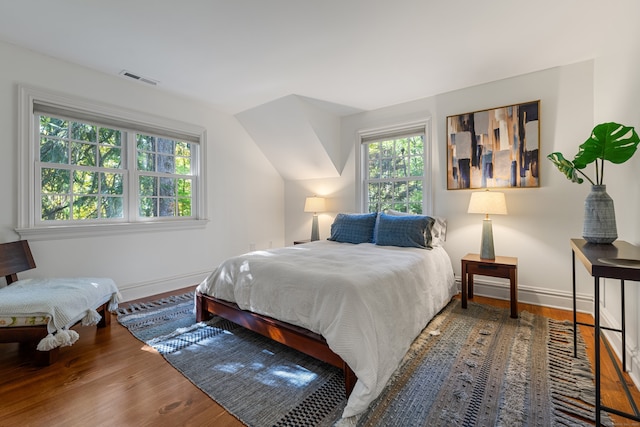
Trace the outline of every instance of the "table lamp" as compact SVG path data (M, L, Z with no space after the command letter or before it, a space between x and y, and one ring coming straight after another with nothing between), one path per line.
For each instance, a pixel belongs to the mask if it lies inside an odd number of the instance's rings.
M487 190L485 191L472 193L468 209L468 213L475 213L486 214L483 223L480 258L482 259L495 260L493 237L492 228L492 223L489 214L500 214L507 215L507 209L504 193L500 192L494 192Z
M325 198L315 196L311 197L307 197L305 201L304 212L313 212L313 218L311 236L311 241L315 241L319 240L318 218L317 213L320 212L324 212L326 208L325 202Z

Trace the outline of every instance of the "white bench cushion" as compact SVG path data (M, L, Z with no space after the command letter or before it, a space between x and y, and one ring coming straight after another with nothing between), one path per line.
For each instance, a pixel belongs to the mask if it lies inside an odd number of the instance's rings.
M118 290L113 280L108 278L76 277L78 278L51 278L18 280L10 285L0 289L0 318L22 318L36 316L48 317L47 329L50 334L62 333L58 340L58 345L70 345L67 329L78 321L82 320L84 324L95 324L101 319L95 309L109 301L109 311L115 310L120 299ZM57 346L50 342L44 346L53 348ZM77 338L77 334L72 334L72 342Z

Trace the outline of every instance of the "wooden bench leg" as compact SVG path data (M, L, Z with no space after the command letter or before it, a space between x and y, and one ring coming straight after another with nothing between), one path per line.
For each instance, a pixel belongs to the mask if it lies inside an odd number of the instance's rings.
M59 346L53 349L48 351L41 351L35 350L34 361L35 365L40 366L48 366L54 363L58 359L59 351Z
M59 347L48 351L39 351L37 348L39 341L19 341L19 354L22 359L31 359L36 366L47 366L53 363L57 360L59 353Z
M111 322L111 312L108 311L108 303L105 303L97 309L97 312L101 315L101 319L98 323L97 326L99 328L103 328L109 326Z

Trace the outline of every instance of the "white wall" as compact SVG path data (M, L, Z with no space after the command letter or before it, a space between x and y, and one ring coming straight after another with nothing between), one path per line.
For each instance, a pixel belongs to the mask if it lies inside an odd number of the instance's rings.
M85 275L113 277L127 300L198 283L216 265L226 257L247 251L252 243L257 249L284 245L284 183L279 175L239 124L236 119L195 101L172 95L150 86L100 73L7 44L0 43L2 70L0 74L0 128L4 129L0 143L3 153L0 157L0 196L3 202L0 208L0 242L19 239L14 229L17 225L17 148L20 143L17 139L17 83L46 88L63 93L197 125L207 129L208 226L200 230L132 234L90 238L38 241L30 242L38 267L23 277Z
M637 18L640 14L640 3L632 0L617 0L614 4L624 7L624 13L615 15L615 19L617 30L603 33L602 53L596 61L594 90L595 102L595 123L611 121L633 126L640 132L640 82L637 71L640 67L640 28L637 23ZM619 239L640 246L640 221L638 217L640 210L640 188L638 176L640 169L640 152L636 154L631 160L621 166L606 164L604 181L608 192L614 200ZM625 288L627 341L627 363L636 384L640 383L640 315L637 309L640 305L640 293L638 289L638 282L626 282ZM621 302L619 280L606 280L601 286L602 319L608 326L619 328L621 324ZM621 335L617 333L607 333L608 338L613 342L619 356L621 353Z
M509 215L493 217L494 239L497 254L519 257L519 296L521 301L567 308L571 307L571 256L569 238L581 236L583 202L590 188L572 184L545 158L551 151L562 151L574 155L579 144L587 138L593 126L593 61L587 61L461 90L343 118L341 139L346 165L339 179L325 180L287 181L285 185L286 203L286 220L285 241L289 244L294 240L308 237L312 217L302 212L304 197L316 193L331 197L332 210L320 217L320 238L328 237L332 220L336 212L357 210L355 195L355 151L358 131L430 118L432 129L434 215L446 217L449 225L446 247L451 256L455 273L460 274L460 258L469 252L479 252L482 216L466 214L471 190L446 190L446 116L540 99L541 105L540 188L505 190ZM486 279L478 285L477 293L507 298L509 293L501 280ZM581 310L591 310L591 289L587 283L578 288Z
M583 202L590 188L570 183L546 158L549 153L559 151L571 156L577 152L577 146L588 137L593 125L593 61L546 70L438 96L437 141L442 147L446 142L445 118L449 115L540 99L540 187L527 189L505 189L509 215L493 217L495 247L498 254L519 257L519 299L526 302L567 308L571 306L571 263L569 238L581 236ZM446 191L446 182L441 180L436 193L438 207L442 213L435 212L450 219L451 225L447 240L447 248L454 261L455 272L459 273L459 260L466 252L478 252L480 244L480 230L481 216L466 214L470 191ZM578 291L581 310L590 310L589 288L579 286ZM507 296L506 288L484 289L486 293ZM442 153L439 161L444 162L447 156Z

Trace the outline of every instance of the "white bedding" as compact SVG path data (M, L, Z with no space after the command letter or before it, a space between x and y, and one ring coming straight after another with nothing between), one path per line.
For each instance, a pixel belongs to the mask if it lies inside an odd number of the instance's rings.
M380 393L406 353L411 343L432 317L445 306L456 292L451 260L442 246L430 250L376 245L366 243L358 245L328 241L317 241L307 244L250 253L229 259L223 263L198 286L197 290L217 298L237 303L240 308L279 319L323 335L331 349L345 360L357 376L358 380L343 413L344 418L362 413Z

